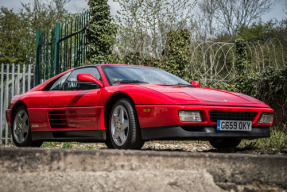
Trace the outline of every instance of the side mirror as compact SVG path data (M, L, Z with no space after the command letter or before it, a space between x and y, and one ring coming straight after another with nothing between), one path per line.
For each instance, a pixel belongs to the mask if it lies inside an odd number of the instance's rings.
M92 75L88 73L84 73L82 74L78 74L77 77L77 81L82 82L92 82L96 84L101 88L103 87L103 83Z
M200 85L198 81L195 81L191 80L190 83L192 85L197 86L195 87L200 87Z

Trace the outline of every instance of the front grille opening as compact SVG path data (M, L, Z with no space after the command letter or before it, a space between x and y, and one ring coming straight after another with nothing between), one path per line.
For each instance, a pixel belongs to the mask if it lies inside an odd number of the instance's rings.
M252 112L234 111L209 111L209 116L211 121L213 122L217 122L217 120L240 120L249 121L253 121L255 117L257 114L257 112Z

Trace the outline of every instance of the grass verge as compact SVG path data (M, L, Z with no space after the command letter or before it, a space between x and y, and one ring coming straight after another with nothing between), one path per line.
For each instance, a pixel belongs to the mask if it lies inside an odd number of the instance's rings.
M283 149L287 149L287 127L285 126L281 126L283 127L272 127L271 129L271 133L269 138L264 138L253 140L243 140L239 147L248 150L254 150L263 152L268 151L282 151Z

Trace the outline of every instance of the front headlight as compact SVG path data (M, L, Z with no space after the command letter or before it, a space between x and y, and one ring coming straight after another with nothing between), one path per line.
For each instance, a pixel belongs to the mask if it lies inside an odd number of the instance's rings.
M261 124L271 124L273 121L273 113L262 113L260 118L259 119L258 123Z
M202 122L201 114L200 111L179 111L179 117L182 122Z

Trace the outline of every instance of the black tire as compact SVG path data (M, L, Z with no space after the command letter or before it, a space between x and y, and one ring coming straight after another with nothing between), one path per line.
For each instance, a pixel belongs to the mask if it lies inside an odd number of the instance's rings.
M107 137L107 139L105 143L106 147L109 149L114 149L114 147L112 143L111 142L109 137Z
M27 112L27 110L25 106L22 106L18 107L13 115L11 128L11 132L13 143L18 147L39 147L42 145L43 141L33 141L31 136L31 132L30 125L29 116ZM19 121L16 120L20 120L19 117L17 118L15 117L23 115L22 117L24 117L24 116L28 118L20 123ZM24 138L20 138L20 133L23 137ZM23 126L25 123L26 128Z
M138 121L136 113L136 111L132 102L128 99L119 99L114 105L110 113L109 120L109 134L108 134L111 142L114 148L119 149L141 149L144 143L144 142L141 138L141 132ZM123 139L119 136L123 134ZM121 114L123 114L121 120L120 118Z
M242 139L231 138L228 138L224 139L213 139L209 140L209 143L215 148L219 150L230 150L234 149L240 144L241 140Z

